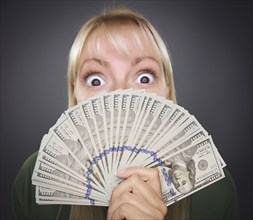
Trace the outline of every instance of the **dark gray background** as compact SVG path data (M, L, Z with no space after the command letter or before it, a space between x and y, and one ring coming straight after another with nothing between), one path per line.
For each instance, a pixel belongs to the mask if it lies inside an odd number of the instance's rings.
M120 1L125 5L145 15L157 28L167 43L172 56L177 93L178 103L190 111L212 135L214 141L233 176L238 188L241 215L241 219L252 219L252 82L252 3L248 1L148 1ZM75 35L81 26L90 16L101 12L103 8L113 5L110 1L54 1L34 2L30 1L10 2L1 2L1 152L0 156L1 170L1 219L8 219L10 210L10 193L11 185L25 159L33 152L38 150L41 138L55 122L60 115L67 107L66 73L68 52L74 39Z

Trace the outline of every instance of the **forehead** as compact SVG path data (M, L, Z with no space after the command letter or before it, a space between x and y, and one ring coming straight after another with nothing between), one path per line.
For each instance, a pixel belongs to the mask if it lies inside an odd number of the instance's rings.
M160 58L158 49L153 38L144 29L133 23L116 24L104 25L98 28L91 33L86 40L83 47L82 54L86 57L97 57L102 59L106 59L106 55L109 50L114 52L122 56L125 56L129 58L133 56L151 56L160 62Z

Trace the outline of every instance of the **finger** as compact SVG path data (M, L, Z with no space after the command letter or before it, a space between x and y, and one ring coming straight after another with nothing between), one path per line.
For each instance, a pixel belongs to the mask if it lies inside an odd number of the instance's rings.
M114 212L125 204L131 205L139 210L144 214L150 216L159 216L163 215L163 212L158 207L154 207L149 201L140 197L135 194L129 192L125 192L127 193L122 194L118 199L111 203L108 210L108 215L109 217L113 215Z
M148 207L146 208L144 212L142 211L144 210L139 209L139 207L132 205L128 203L123 203L125 204L122 204L110 214L108 213L107 219L154 219L160 220L158 219L164 219L165 214L161 213L159 210L155 209L148 209ZM148 213L145 211L149 210L150 212Z
M121 183L113 190L110 202L110 205L115 203L124 193L132 193L143 199L147 201L154 207L161 210L162 214L167 212L167 208L162 200L153 189L153 188L146 183L137 175L133 175Z
M116 175L120 178L126 179L135 174L139 175L143 181L147 182L154 190L161 199L161 186L159 174L159 170L157 168L153 168L135 167L128 167L124 169L122 169L117 171Z
M132 167L127 167L116 171L118 172L116 173L118 177L123 178L127 178L132 175L134 174L138 174L142 179L143 177L143 180L147 180L153 177L154 173L153 174L151 170L156 170L153 168L149 168L134 166Z
M150 189L150 186L143 181L138 175L134 174L127 179L122 182L113 190L112 195L113 198L117 198L126 192L130 192L135 194L143 198L145 198L149 196L153 196L152 191L154 191Z
M135 207L132 206L128 204L124 204L114 211L110 217L106 217L109 219L107 220L114 220L131 219L147 219L151 218L149 216L145 216L142 212Z

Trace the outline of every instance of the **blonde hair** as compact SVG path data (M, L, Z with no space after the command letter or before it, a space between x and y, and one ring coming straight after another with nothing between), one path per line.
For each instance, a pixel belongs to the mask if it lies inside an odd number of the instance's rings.
M125 8L118 9L114 9L92 18L83 25L76 37L70 51L68 67L68 88L69 108L77 103L74 92L75 83L80 63L80 58L83 48L91 34L101 29L113 47L119 52L127 54L129 53L128 49L122 38L117 33L117 29L113 28L118 25L133 23L139 28L145 38L150 42L157 57L159 57L163 71L165 75L165 79L170 92L168 98L176 103L176 99L174 82L170 57L164 42L156 30L148 20L141 15ZM79 206L72 206L69 220L86 219L106 219L107 208L103 207ZM183 199L170 207L165 219L186 219L188 212L188 199ZM100 50L99 42L94 39L94 43L95 43L98 54ZM140 39L136 35L135 39L138 44L141 45Z
M112 28L116 25L124 23L133 23L137 25L143 33L143 34L149 41L151 43L156 54L160 59L167 84L170 90L169 99L176 102L176 99L172 67L170 59L166 46L164 42L156 30L149 21L142 16L128 9L124 9L115 9L101 15L96 16L92 18L84 24L77 35L71 48L69 56L68 69L68 89L69 107L77 104L76 99L74 95L74 91L75 83L80 63L80 58L82 50L90 35L96 31L103 29L105 35L107 35L109 40L112 45L117 51L121 50L127 54L127 47L119 35L115 35L116 31ZM136 41L141 45L141 43L137 36L135 37ZM99 47L97 49L99 52Z

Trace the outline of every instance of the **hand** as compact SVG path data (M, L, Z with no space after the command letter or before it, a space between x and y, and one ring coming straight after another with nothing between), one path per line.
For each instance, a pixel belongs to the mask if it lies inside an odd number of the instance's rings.
M121 183L113 190L109 206L107 218L109 220L115 219L119 220L124 219L163 219L167 212L167 208L162 199L161 192L161 186L160 182L159 173L157 169L153 168L131 167L125 169L117 171L117 176L125 180Z

